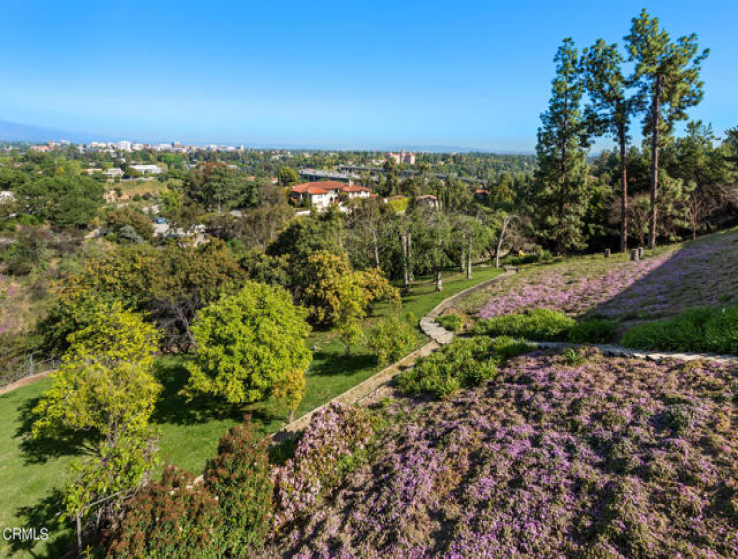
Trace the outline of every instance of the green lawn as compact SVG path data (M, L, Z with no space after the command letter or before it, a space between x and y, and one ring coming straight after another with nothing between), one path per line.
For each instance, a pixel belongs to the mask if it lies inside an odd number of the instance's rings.
M52 537L49 541L23 546L9 547L6 541L0 540L0 556L20 555L57 557L67 544L72 533L68 524L54 517L58 510L58 489L63 484L66 466L80 447L59 441L27 442L27 436L32 418L30 412L40 396L52 384L49 378L0 396L0 520L0 531L7 527L47 527ZM184 357L162 357L157 362L157 373L165 388L152 420L161 429L160 458L197 474L201 473L207 458L215 454L219 437L231 426L240 421L240 415L217 410L208 401L188 403L177 393L187 379L182 365ZM306 376L307 380L306 394L295 416L300 416L365 380L379 370L373 359L359 347L347 358L340 343L331 332L313 332L308 341L315 354ZM472 280L467 280L459 272L445 272L443 293L435 293L431 278L418 278L412 292L403 298L403 311L410 311L419 319L444 299L462 290L500 274L501 270L485 267L476 269ZM274 402L266 402L247 410L260 424L265 432L273 432L283 426L288 412ZM386 304L377 304L367 320L367 326L393 310ZM418 331L418 347L427 339Z

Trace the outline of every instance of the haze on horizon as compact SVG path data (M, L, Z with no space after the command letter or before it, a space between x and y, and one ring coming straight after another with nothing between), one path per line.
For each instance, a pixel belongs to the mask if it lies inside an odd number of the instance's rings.
M600 38L621 44L633 18L644 5L674 37L695 32L712 53L704 65L705 99L689 116L712 124L717 134L738 123L734 92L738 89L738 47L733 36L738 7L734 2L713 2L696 11L691 1L624 1L616 5L577 1L553 4L467 2L450 8L442 2L379 3L349 6L341 2L258 4L228 2L206 7L192 1L147 3L136 0L122 6L84 1L61 5L12 0L5 2L0 26L1 120L107 137L139 140L329 148L381 148L391 146L452 146L510 151L533 151L540 113L546 108L554 67L552 59L561 39L572 35L580 49Z

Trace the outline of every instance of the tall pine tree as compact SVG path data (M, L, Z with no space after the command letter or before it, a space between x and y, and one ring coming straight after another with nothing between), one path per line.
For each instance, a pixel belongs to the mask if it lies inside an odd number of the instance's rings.
M701 63L709 53L707 49L698 54L697 36L693 34L679 38L676 42L672 42L667 31L662 29L657 18L651 18L644 8L638 18L633 18L630 34L625 37L630 61L636 63L632 80L645 107L643 129L644 136L650 138L651 147L650 211L648 245L652 249L656 242L659 177L659 150L665 137L671 133L676 122L687 118L687 109L698 104L703 96L703 83L699 78Z
M585 49L583 56L586 73L586 83L589 102L585 111L589 132L595 135L608 135L617 141L619 149L621 204L621 214L620 251L627 251L627 216L628 186L626 156L627 144L630 139L629 132L631 116L638 107L638 97L627 95L627 82L622 70L623 57L620 53L616 44L608 44L600 38L591 48Z
M587 183L588 177L585 146L586 128L580 106L585 84L579 54L571 38L566 38L555 55L556 75L552 83L552 93L548 110L541 115L542 125L538 131L537 155L538 167L534 196L539 233L543 238L552 241L558 254L565 254L567 250L584 248L586 243L583 219L587 206Z

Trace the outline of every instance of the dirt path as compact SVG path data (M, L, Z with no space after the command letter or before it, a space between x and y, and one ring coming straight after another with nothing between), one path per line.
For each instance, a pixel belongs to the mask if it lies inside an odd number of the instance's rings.
M31 384L40 380L48 376L52 371L47 371L45 372L36 374L31 376L25 377L19 380L0 388L0 395L8 393L18 388Z

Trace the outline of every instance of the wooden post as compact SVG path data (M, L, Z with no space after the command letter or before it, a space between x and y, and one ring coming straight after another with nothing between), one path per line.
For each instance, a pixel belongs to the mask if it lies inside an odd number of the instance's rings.
M638 253L639 259L643 258L644 251L644 247L639 247L638 249Z
M633 249L631 249L631 255L630 260L635 262L639 261L639 249L635 248Z
M609 258L611 254L611 249L605 249L604 252L604 258Z

